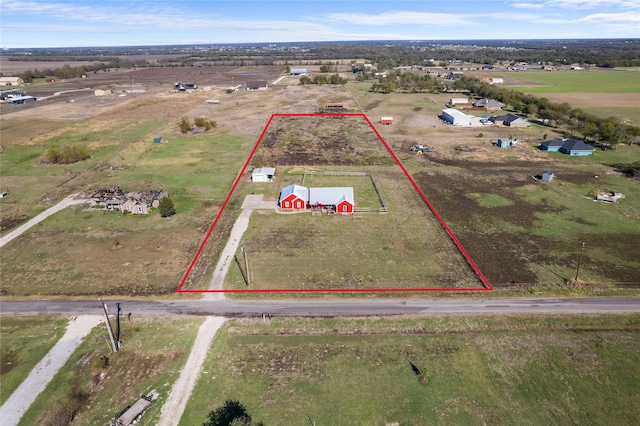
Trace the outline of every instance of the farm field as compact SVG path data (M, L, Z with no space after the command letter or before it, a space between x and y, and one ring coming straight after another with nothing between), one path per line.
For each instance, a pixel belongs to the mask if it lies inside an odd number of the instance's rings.
M345 102L349 113L365 112L390 147L420 185L491 283L526 283L548 288L573 278L580 241L586 240L582 279L608 288L616 283L637 282L640 256L633 242L637 234L638 184L617 172L615 166L640 159L637 146L620 146L617 151L597 152L593 157L577 159L540 152L535 148L541 140L562 137L560 130L534 124L530 128L512 129L490 126L463 130L444 125L438 116L451 95L370 93L368 83L350 83L345 86L300 86L290 77L267 91L224 94L227 80L260 71L265 78L279 75L275 67L225 67L193 70L168 69L136 70L135 78L149 85L148 93L100 100L88 92L77 92L73 104L54 99L35 106L2 111L2 189L9 188L10 196L1 200L0 229L5 233L73 192L86 197L98 189L119 186L125 190L166 189L176 204L178 215L163 219L155 212L145 218L87 210L82 206L64 210L2 248L3 277L0 292L4 297L116 295L136 296L173 294L218 213L238 173L272 113L319 113L330 102ZM215 262L238 215L244 196L258 190L274 201L283 185L300 181L305 170L367 171L374 175L390 205L409 206L394 223L406 244L384 235L368 235L368 222L388 222L391 215L356 219L316 217L292 218L255 211L249 232L261 244L279 245L272 256L255 246L256 282L270 288L282 285L279 274L272 276L280 255L322 253L327 261L313 255L314 272L299 270L284 282L319 283L328 286L324 269L339 259L343 262L336 284L355 283L371 288L389 282L397 272L396 287L442 283L453 288L470 285L475 278L431 218L420 216L426 211L410 186L398 186L390 160L366 125L332 126L344 120L332 120L329 128L283 120L276 132L265 134L265 149L257 151L250 167L274 164L289 181L255 187L248 183L250 168L221 218L186 288L207 288ZM318 235L330 235L337 221L361 248L351 251L344 245L337 251L332 238L319 239L312 252L279 244L289 222L300 235L312 224ZM40 164L39 159L48 148L69 143L87 147L92 158L77 164L61 166ZM182 135L176 125L182 116L216 119L218 126L208 133ZM206 78L213 88L187 94L170 92L173 79ZM585 201L594 189L621 191L628 197L615 206ZM373 261L396 265L376 282L368 272ZM559 178L546 188L536 184L532 177L553 168ZM511 137L526 141L515 149L498 150L491 143L497 139ZM127 72L99 73L102 85L117 84ZM415 144L431 145L437 151L421 157L408 151ZM243 288L237 267L229 273L229 288ZM79 87L70 80L46 86L49 91ZM360 187L363 204L372 204L371 187ZM379 116L394 116L393 126L378 125ZM168 143L152 144L152 138L161 135ZM220 97L219 105L207 105L205 100ZM364 248L373 250L370 261Z
M141 425L157 425L162 407L187 358L201 322L202 318L158 318L133 316L129 322L123 318L121 336L125 348L113 354L105 340L107 336L104 327L96 327L84 340L68 361L39 396L21 419L19 425L44 424L69 424L73 425L106 424L117 414L136 401L142 394L148 395L154 390L158 395L143 416Z
M505 80L505 87L542 97L558 102L566 102L575 107L581 108L586 112L602 118L614 116L636 126L640 125L640 101L638 95L640 91L640 70L614 70L602 71L584 70L582 71L562 71L558 72L530 71L519 73L500 73Z
M559 154L542 152L536 148L543 138L561 138L555 129L533 124L530 128L511 129L494 126L468 129L432 124L427 119L447 102L442 95L422 95L428 100L416 109L417 94L370 94L358 85L352 85L353 93L362 105L370 105L376 115L384 115L385 109L399 115L399 126L381 126L380 132L493 286L521 283L560 288L575 277L581 242L585 240L585 252L580 279L607 288L615 283L637 283L640 276L640 250L637 246L640 190L638 183L616 171L616 165L631 163L640 159L639 147L622 145L613 151L598 151L591 157L572 158ZM590 201L595 190L617 191L629 196L616 206ZM492 144L497 138L515 138L525 142L514 148L498 149ZM538 184L534 178L550 168L558 177L548 185ZM408 149L416 143L435 147L436 152L420 155L411 154Z
M7 318L3 317L0 323L0 373L0 405L4 404L9 397L37 364L64 334L68 320L60 317L41 316L39 317L21 317Z
M637 316L477 316L471 317L382 318L374 319L307 319L229 320L216 336L202 373L179 425L201 424L209 412L230 399L241 401L254 420L267 424L298 425L310 421L319 424L380 425L391 424L563 424L568 422L602 424L636 424L640 418L638 368L640 345ZM411 363L419 370L428 369L429 383L421 384Z

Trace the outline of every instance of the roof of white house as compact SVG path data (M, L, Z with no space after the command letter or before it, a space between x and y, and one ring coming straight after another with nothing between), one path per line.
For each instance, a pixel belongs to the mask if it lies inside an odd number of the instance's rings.
M313 205L317 204L328 205L336 205L345 200L354 205L354 193L352 187L330 187L328 188L309 188L309 204Z
M309 191L306 187L295 184L292 184L282 189L280 197L280 201L292 194L293 194L302 199L306 201L308 200Z
M12 82L17 83L22 80L20 77L0 77L0 81L3 82Z
M252 172L252 175L257 175L261 174L268 175L274 175L276 169L272 167L263 167L259 168L255 168Z

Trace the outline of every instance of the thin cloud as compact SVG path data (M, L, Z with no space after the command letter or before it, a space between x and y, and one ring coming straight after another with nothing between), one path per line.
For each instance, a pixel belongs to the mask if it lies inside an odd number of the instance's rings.
M552 7L581 10L611 7L626 9L636 9L640 8L640 3L636 1L622 0L552 0L544 2L546 7Z
M356 25L381 26L402 24L400 25L435 25L439 26L458 25L466 25L470 23L460 15L453 14L403 11L399 12L387 12L373 15L360 13L332 13L325 16L325 20Z
M636 30L640 32L640 13L626 12L628 13L604 14L606 13L595 14L589 15L579 19L575 22L597 24L625 24L634 25Z
M528 9L541 9L547 7L543 4L525 3L515 3L511 5L511 6L515 8Z

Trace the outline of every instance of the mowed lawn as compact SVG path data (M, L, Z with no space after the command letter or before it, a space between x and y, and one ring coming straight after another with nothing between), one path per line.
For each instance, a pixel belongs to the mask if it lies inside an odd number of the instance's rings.
M335 425L443 425L638 424L640 420L640 316L503 316L357 319L308 319L236 320L227 322L216 338L179 425L201 424L208 413L230 399L237 400L246 406L252 418L270 425L330 424ZM429 382L421 385L411 363L419 370L429 369Z
M404 174L397 168L387 167L383 169L359 168L350 171L369 171L374 178L388 207L388 214L378 213L381 204L369 177L308 175L305 185L322 187L339 186L353 186L357 206L371 208L371 212L352 215L313 215L309 212L290 214L278 214L273 211L259 210L252 213L248 230L244 233L242 243L248 254L251 283L250 290L280 289L322 290L331 289L372 289L403 288L415 289L426 288L482 288L481 282L448 237ZM261 187L268 191L268 195L276 199L280 184L246 184L238 189L238 196ZM229 272L228 281L231 289L247 289L235 263ZM347 167L334 167L332 171L347 171ZM230 210L228 214L237 216L237 211ZM242 254L239 250L236 255L242 260Z

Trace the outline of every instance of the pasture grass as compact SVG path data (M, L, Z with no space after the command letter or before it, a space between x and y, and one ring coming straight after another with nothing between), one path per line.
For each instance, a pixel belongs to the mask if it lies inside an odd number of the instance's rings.
M516 80L515 84L503 86L504 87L532 94L541 93L640 93L640 86L638 82L640 78L640 71L617 71L613 71L547 72L543 71L519 73L515 77L513 73L504 75Z
M312 215L308 212L289 214L280 214L264 211L254 211L242 242L250 255L251 289L312 289L350 288L361 289L388 288L481 287L481 283L448 238L415 190L400 171L384 169L384 173L371 171L388 206L388 214L377 213L380 203L369 177L307 175L307 185L319 184L323 186L354 185L357 206L371 207L371 212L352 215ZM234 265L227 281L232 289L244 289L245 285ZM238 196L254 185L246 184ZM362 193L364 201L362 206L359 201ZM238 252L236 256L242 260L242 253Z
M100 156L93 151L90 163L73 165L75 171L70 172L77 188L89 194L97 189L118 186L126 191L153 189L166 189L174 202L178 214L169 218L161 218L156 210L146 216L123 215L119 212L92 211L80 206L62 211L27 231L23 236L3 247L3 294L21 296L30 294L47 295L100 295L115 294L132 295L163 294L175 291L187 266L212 220L212 216L222 203L251 147L252 140L249 136L216 133L192 137L187 136L171 137L168 143L152 144L152 137L160 120L138 123L123 123L123 130L106 124L100 132L75 134L74 138L89 146L97 144L106 137L119 141L117 145L105 145ZM61 166L41 166L34 159L14 164L12 158L22 158L28 152L36 153L72 134L70 129L62 129L60 134L32 145L11 145L3 154L1 161L10 166L3 170L3 182L23 179L25 183L36 182L20 191L12 191L11 204L3 204L3 214L11 214L11 208L20 208L27 212L43 210L36 200L69 177ZM113 166L113 171L106 167L96 169L97 164Z
M19 425L46 424L70 409L73 392L82 392L86 397L86 401L80 405L74 419L74 424L106 424L119 412L136 401L143 394L156 390L160 395L143 415L141 425L157 424L162 406L165 401L186 360L202 320L198 318L166 318L138 317L134 315L130 322L123 318L121 336L125 348L116 353L111 352L104 326L96 327L86 338L27 411L20 421ZM109 358L106 367L103 357ZM123 311L127 309L123 302Z
M4 404L6 401L33 369L64 334L68 320L64 318L44 316L32 317L3 317L0 320L0 405Z
M486 316L469 317L296 319L275 318L269 321L249 320L229 320L217 335L179 425L201 424L209 412L229 399L236 399L245 405L253 418L266 424L297 425L314 420L318 424L382 425L397 422L401 424L562 424L567 422L605 424L636 424L640 418L640 407L636 401L640 397L639 372L636 366L640 360L640 319L639 315L582 316ZM421 384L410 363L421 369L429 368L429 384Z

